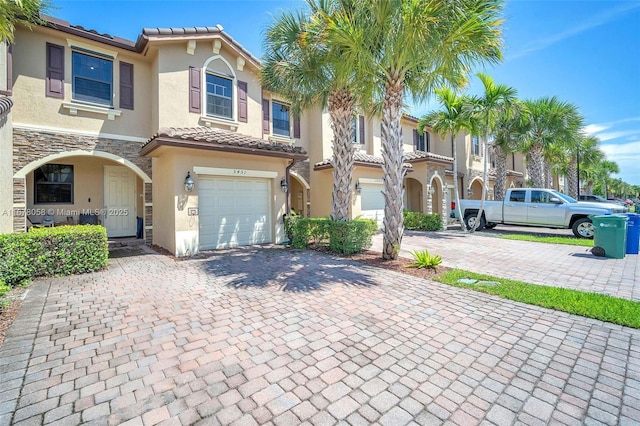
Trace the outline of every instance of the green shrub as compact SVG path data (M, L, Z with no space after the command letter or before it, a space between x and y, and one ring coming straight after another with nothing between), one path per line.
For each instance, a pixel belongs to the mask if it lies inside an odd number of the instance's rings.
M441 256L437 255L431 255L427 250L419 251L415 250L410 252L415 262L406 266L408 267L415 268L427 268L436 269L442 262Z
M329 218L297 218L291 221L292 236L291 241L293 247L298 248L305 248L312 244L318 246L327 246L333 253L350 254L363 251L371 246L373 236L378 228L375 220L363 219L358 219L346 222L331 221Z
M409 230L432 231L438 231L443 229L442 218L438 213L429 214L419 213L421 212L403 211L405 228Z
M38 276L61 276L95 271L104 268L108 261L108 250L106 230L103 226L84 225L82 226L63 226L52 228L33 228L27 233L0 235L0 280L4 280L9 286L14 286Z
M351 254L361 252L370 247L372 243L372 238L377 230L377 221L370 219L357 219L351 221L343 222L333 221L329 221L329 247L332 252L343 254Z
M291 215L285 217L284 221L285 233L285 234L290 242L293 241L294 232L294 228L296 224L296 223L302 216L297 215L292 212Z
M11 287L7 285L6 285L4 281L0 280L0 298L7 294L11 289Z

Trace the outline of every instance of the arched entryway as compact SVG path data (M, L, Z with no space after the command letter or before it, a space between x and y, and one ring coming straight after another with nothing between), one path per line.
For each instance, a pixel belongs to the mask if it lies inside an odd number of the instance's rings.
M468 194L468 198L474 200L480 200L482 197L482 179L480 178L475 178L471 183Z
M417 179L411 178L405 178L404 182L405 190L404 209L415 212L423 212L423 205L424 207L423 198L423 190L422 185Z
M290 195L289 205L292 211L293 212L304 217L308 217L309 215L308 197L309 185L305 179L297 173L291 170L290 175L290 184L289 197Z
M109 237L135 237L142 231L138 225L138 217L143 218L143 224L149 224L147 228L150 232L152 210L151 193L151 178L139 167L128 160L110 153L98 151L71 150L50 155L31 162L14 174L14 208L24 208L28 214L23 217L15 218L14 228L19 231L26 230L30 223L52 222L57 224L99 223L106 227Z
M429 187L430 199L430 213L435 213L439 214L443 217L444 205L443 207L444 200L443 202L444 189L443 182L440 177L440 176L436 174L431 178Z

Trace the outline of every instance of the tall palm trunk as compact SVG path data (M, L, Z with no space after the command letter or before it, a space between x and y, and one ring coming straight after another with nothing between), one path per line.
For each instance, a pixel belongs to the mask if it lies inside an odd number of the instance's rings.
M507 154L500 145L494 145L494 152L496 160L496 180L494 186L494 200L500 201L504 199L506 189L507 169Z
M532 183L532 187L539 188L544 188L544 165L543 150L542 146L536 144L532 144L529 152L529 160L531 160L527 162L527 168L529 173L529 177Z
M386 260L397 259L403 235L403 215L402 208L404 192L402 182L404 176L403 163L403 151L400 122L402 111L403 82L400 77L394 76L385 84L385 92L382 121L382 147L384 182L384 190L383 194L385 201L383 228L383 246L382 257Z
M544 160L544 180L545 184L544 188L548 189L553 188L553 176L551 164L549 160Z
M568 165L567 173L568 181L568 195L574 198L578 199L578 194L579 182L577 166L577 159L573 155Z
M455 135L452 130L451 135L453 165L454 185L456 216L457 217L461 227L461 231L465 229L464 219L462 216L462 212L460 204L459 189L458 171L457 154L457 144Z
M328 99L328 107L331 120L331 127L333 131L333 155L332 159L333 171L332 210L330 218L337 221L348 221L350 217L350 209L352 201L352 192L351 187L353 166L354 168L353 146L351 142L352 120L355 102L350 92L345 90L337 90L330 93Z

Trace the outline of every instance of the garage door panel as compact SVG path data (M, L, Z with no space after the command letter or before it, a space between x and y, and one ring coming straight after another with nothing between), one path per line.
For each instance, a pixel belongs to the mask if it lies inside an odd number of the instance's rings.
M271 232L270 207L270 182L263 179L255 179L202 177L199 184L200 243L201 249L210 249L232 247L244 245L267 243L272 241Z
M377 221L380 228L382 226L384 215L384 210L385 204L383 192L383 185L377 184L363 184L361 186L361 217L368 219L373 219Z

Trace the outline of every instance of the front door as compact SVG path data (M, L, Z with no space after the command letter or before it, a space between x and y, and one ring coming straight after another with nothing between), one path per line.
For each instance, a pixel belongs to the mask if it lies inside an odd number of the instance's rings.
M101 218L103 224L106 228L108 237L124 237L136 235L136 179L134 174L129 168L118 166L105 166L104 171L104 208Z

